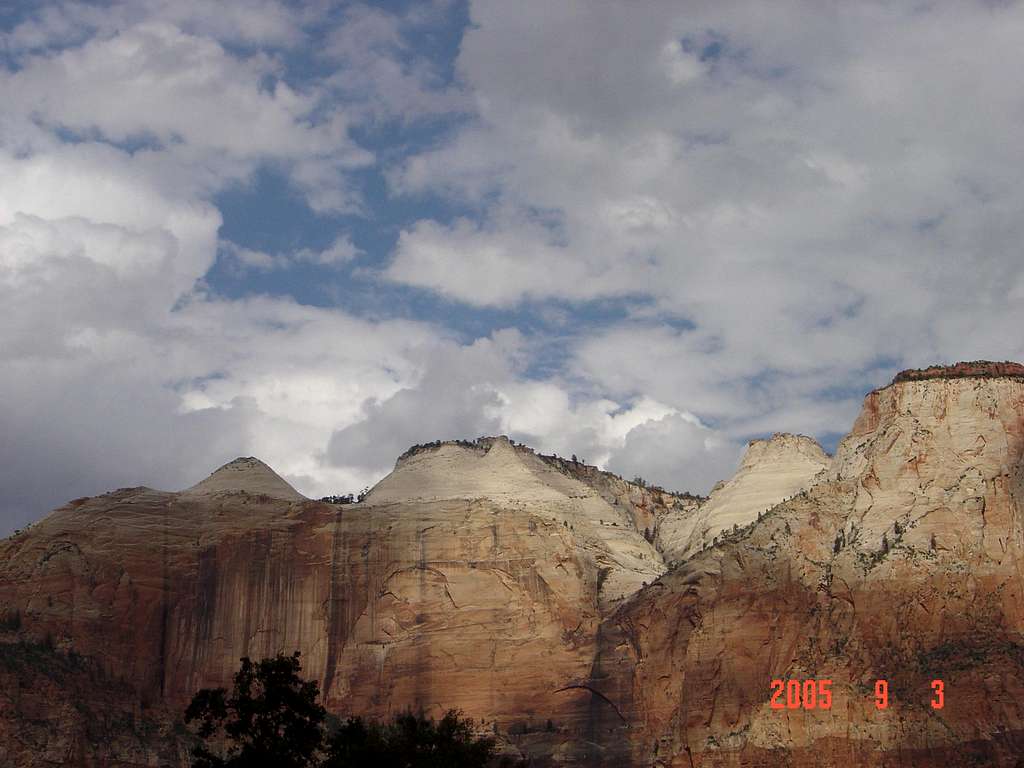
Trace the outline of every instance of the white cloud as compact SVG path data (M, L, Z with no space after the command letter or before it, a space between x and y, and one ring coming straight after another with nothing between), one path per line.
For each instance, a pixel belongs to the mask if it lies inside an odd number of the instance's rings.
M362 418L332 434L326 459L337 466L358 466L379 474L389 469L395 457L410 445L440 439L470 439L482 435L506 434L540 451L567 456L574 454L594 464L632 476L636 473L667 487L704 491L734 470L739 450L736 443L700 423L696 417L645 397L623 405L611 399L572 396L567 383L556 379L536 381L523 378L520 368L532 342L513 331L503 331L465 346L445 345L438 347L417 382L383 398L373 398L363 405Z
M353 3L346 7L343 22L332 29L319 55L337 68L328 81L328 86L345 99L357 105L364 116L372 120L400 118L404 120L471 111L472 105L457 85L447 85L435 62L418 49L416 43L434 34L451 13L450 2L421 2L400 13L387 12L367 4Z
M1024 58L1024 7L999 4L905 6L871 2L817 9L785 2L767 11L751 4L648 4L642 14L611 5L476 2L458 68L476 102L478 116L447 145L408 160L392 181L405 194L438 193L481 208L484 226L420 224L405 231L387 276L474 305L508 308L526 300L576 301L636 295L650 298L637 320L581 339L573 360L591 388L620 399L648 395L679 409L708 416L737 436L790 417L806 425L812 412L829 432L849 416L853 395L835 396L831 388L878 383L895 366L962 358L1023 356L1024 344L1012 329L1024 320L1024 305L1010 293L1019 282L1024 194L1016 180L1022 100L1004 75ZM556 246L538 232L529 211L553 211L560 222Z
M673 488L703 490L730 471L737 445L748 435L784 429L822 433L847 429L863 383L876 384L893 366L963 358L1024 356L1021 262L1020 95L1005 79L1024 55L1024 10L1011 4L906 6L870 2L811 8L806 3L645 5L474 2L453 83L421 44L451 10L437 2L396 15L356 4L333 16L330 3L143 1L127 3L50 3L0 40L12 68L0 71L0 300L5 308L0 409L0 477L20 521L67 497L138 481L179 488L235 454L259 454L310 494L352 490L373 479L411 442L505 431L546 451L577 455ZM372 215L350 173L377 162L403 208L432 195L471 213L462 219L406 223L382 277L462 303L444 321L481 320L465 338L425 322L371 321L278 299L218 300L202 284L219 246L246 269L269 271L307 262L341 270L359 258L362 278L375 273L344 233L328 247L267 253L220 240L216 194L270 166L282 172L316 212ZM411 158L400 145L370 153L353 140L351 130L469 113L451 139ZM315 75L297 76L287 68L288 55L317 40ZM553 342L564 350L564 370L539 378L531 366ZM498 316L512 324L527 301L534 336L487 327ZM628 316L594 321L589 301L605 299Z
M19 157L0 150L0 227L8 228L7 237L17 239L21 246L4 257L11 269L16 259L23 269L45 260L78 256L123 272L140 272L142 261L151 269L159 265L162 279L146 291L159 293L167 305L205 273L213 261L216 232L221 222L219 212L210 204L153 184L145 164L119 151L103 145L85 144ZM142 240L150 245L146 248L137 247Z
M295 119L310 111L313 102L281 84L272 91L260 90L260 78L275 73L272 61L259 57L245 61L229 56L215 40L189 35L166 23L147 22L106 38L94 38L81 46L27 58L18 71L3 78L4 99L42 122L84 132L95 131L115 142L149 135L164 144L181 143L232 154L291 153L302 151L303 138L326 145L326 137L304 136L293 128Z
M244 247L232 242L224 240L220 241L220 249L243 269L268 270L285 269L295 264L304 263L332 267L339 267L356 259L361 253L348 235L343 234L336 237L329 246L321 250L302 248L286 253L272 254Z
M19 118L46 129L70 131L93 140L140 146L136 153L152 165L174 164L178 182L183 168L193 177L189 182L215 187L247 177L259 163L274 160L291 169L293 182L305 193L318 211L347 211L359 208L358 198L346 182L345 173L373 162L372 154L356 145L348 136L350 118L333 103L326 105L327 92L315 84L301 90L284 81L281 65L271 56L258 52L244 57L228 52L215 38L187 33L168 21L146 19L136 24L91 38L76 46L24 56L17 71L0 74L0 93L11 120Z
M340 235L325 249L321 251L313 251L309 249L303 249L298 252L297 257L300 261L306 261L326 265L336 265L346 263L358 257L360 252L348 235Z
M648 420L634 427L627 435L622 447L614 453L609 462L609 469L631 479L639 475L646 480L671 489L703 494L709 493L717 479L729 478L735 471L742 451L741 444L729 440L682 414L671 414L656 420Z
M386 397L416 382L441 340L436 330L410 322L366 322L337 311L304 307L285 300L260 299L225 301L194 291L183 299L164 282L182 247L172 230L141 230L79 218L45 219L20 213L0 229L0 299L8 319L0 328L5 374L0 386L1 481L8 492L3 515L12 527L75 495L140 483L171 489L185 487L234 455L259 455L312 496L357 488L375 476L362 468L324 465L321 455L334 428L362 419L361 405L370 397ZM212 239L205 257L212 257Z
M521 226L513 230L491 230L479 227L466 220L459 220L448 228L431 221L421 221L413 230L401 233L394 260L385 274L392 280L431 289L468 303L481 306L513 304L533 294L545 292L548 281L567 286L577 286L585 292L586 267L560 251L538 227Z
M292 45L303 41L302 23L308 20L308 12L301 12L275 0L219 0L215 4L198 0L135 0L102 4L87 2L49 2L42 0L34 13L3 37L2 43L10 52L19 53L76 44L96 35L105 36L122 29L147 21L157 21L169 23L194 34L202 34L224 42L272 45Z
M661 58L666 74L673 84L678 86L689 82L699 77L704 71L698 58L691 53L686 52L679 40L671 40L662 47Z
M5 501L1 529L12 527L73 496L141 482L164 488L182 488L237 454L259 454L311 495L355 488L370 478L364 469L330 467L321 458L332 430L361 417L361 403L414 384L444 333L416 322L368 322L345 313L268 299L229 301L207 295L202 280L216 258L221 215L210 199L227 185L246 181L264 163L277 163L320 209L356 205L343 174L372 158L347 137L348 118L314 86L302 90L286 84L274 56L226 49L219 41L289 43L298 27L272 24L273 4L252 5L253 22L232 36L212 18L213 7L148 3L146 7L110 6L108 20L92 5L55 5L2 39L5 49L18 55L18 69L0 72L0 91L6 106L0 121L0 303L6 311L0 334L5 375L0 383L0 448ZM338 268L360 254L343 233L323 249L302 248L273 256L228 244L236 258L264 267L303 262ZM216 11L222 21L243 6L225 2Z

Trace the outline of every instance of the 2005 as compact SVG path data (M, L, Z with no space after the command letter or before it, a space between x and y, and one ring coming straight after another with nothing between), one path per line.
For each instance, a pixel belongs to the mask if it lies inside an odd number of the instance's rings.
M777 679L771 681L772 694L769 702L772 709L818 709L829 710L832 705L832 679L786 680Z

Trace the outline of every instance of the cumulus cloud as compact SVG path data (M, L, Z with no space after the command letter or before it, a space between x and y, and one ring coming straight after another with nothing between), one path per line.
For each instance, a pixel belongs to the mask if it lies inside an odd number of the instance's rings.
M531 357L530 340L513 331L504 331L466 346L446 345L439 347L414 385L401 388L390 397L370 399L362 405L362 418L332 434L325 458L334 465L362 467L379 475L391 467L395 457L411 445L441 439L469 439L481 435L506 434L541 451L567 456L575 454L585 460L631 477L638 474L667 487L705 491L718 479L729 476L736 467L739 445L705 426L693 414L681 412L647 397L624 403L604 398L571 396L566 382L555 379L540 381L524 379L520 366Z
M129 483L182 487L236 454L257 453L311 495L352 490L376 479L410 443L496 432L673 488L703 490L730 473L744 439L773 431L844 432L863 393L900 367L958 358L1023 357L1024 279L1021 274L1020 93L1004 84L1024 53L1024 10L1020 5L979 3L915 6L869 2L831 6L651 2L637 8L577 2L471 2L464 31L459 4L437 1L390 13L361 3L111 1L42 3L0 34L0 299L5 309L0 387L0 473L8 528L69 497ZM269 168L279 174L336 237L270 251L222 231L219 195ZM259 292L314 265L378 297L371 321L343 307L315 308L284 298L218 296L210 273L219 252ZM366 178L387 182L370 200ZM372 227L375 252L358 236ZM393 233L393 252L378 252Z
M500 401L493 382L481 368L500 366L502 362L488 340L481 340L467 349L445 349L414 386L404 387L389 397L374 397L363 404L363 419L335 432L328 443L326 458L334 465L359 467L379 475L388 469L398 455L411 445L442 439L461 439L503 432L497 411Z
M269 163L276 163L316 208L350 198L345 173L373 159L348 136L348 118L339 103L321 104L326 91L315 82L292 87L274 57L266 52L229 50L225 43L292 45L303 33L269 3L247 6L255 16L233 36L222 23L242 5L194 6L153 3L134 5L50 4L1 38L17 65L0 73L5 109L0 119L0 302L6 310L0 334L5 375L0 383L3 503L0 530L5 532L71 497L139 483L170 489L185 487L236 454L259 454L311 495L354 489L369 479L365 471L325 466L320 457L332 430L360 417L359 405L371 397L387 397L412 381L444 332L416 322L360 320L343 311L305 307L285 299L223 299L209 292L203 279L217 258L221 220L214 196ZM308 263L337 268L360 254L344 233L323 249L304 247L272 256L231 244L239 258L275 266Z
M593 388L622 398L644 394L707 417L735 436L766 428L799 428L843 430L860 397L851 393L878 383L899 366L962 358L1022 356L1024 345L1011 329L1024 319L1024 305L1011 290L1018 285L1021 193L1015 178L1021 96L1004 86L1006 69L1022 57L1024 10L1020 5L979 3L914 7L868 2L820 9L787 2L766 11L747 4L647 4L644 14L616 6L478 3L461 49L458 69L477 100L477 117L448 144L407 160L392 181L404 194L440 194L481 207L481 225L421 223L406 228L386 276L474 305L509 307L525 301L585 301L605 297L642 296L649 299L628 322L581 339L572 357ZM556 245L529 227L531 210L552 211L560 223Z
M562 251L540 227L524 222L521 227L498 230L481 228L464 219L446 227L432 221L421 221L412 230L401 233L393 261L385 273L392 280L433 290L450 297L478 306L511 305L537 293L546 293L549 281L586 290L587 267Z
M373 479L362 469L326 467L319 457L333 429L363 417L359 405L371 397L385 397L417 380L423 362L439 342L437 331L413 322L365 322L342 312L301 306L290 301L260 298L227 302L194 290L182 298L163 281L183 246L171 230L143 230L77 218L51 220L20 214L0 229L0 298L11 320L0 327L5 373L0 389L3 458L0 476L6 490L4 519L12 527L71 497L139 483L167 489L184 488L235 455L259 454L311 496L351 489Z
M257 164L272 160L291 168L293 182L319 211L350 211L359 208L358 197L346 182L345 172L369 165L374 156L349 138L351 116L330 99L323 84L311 83L304 87L290 85L277 58L262 52L241 56L227 50L218 38L189 32L158 14L121 28L102 29L78 45L21 54L14 72L0 72L0 94L7 108L8 121L22 120L50 132L64 131L83 139L133 147L152 165L171 170L175 182L203 183L208 191L233 180L244 180ZM16 41L21 33L17 28L7 39Z
M96 35L106 35L140 23L156 21L169 23L191 33L200 34L226 42L271 45L286 45L298 43L303 39L302 23L305 15L276 0L221 0L213 4L197 0L135 0L102 4L75 1L41 0L33 13L16 25L2 40L3 48L15 54L78 44Z
M286 269L292 265L305 263L323 266L336 267L349 263L361 253L348 235L341 234L330 245L323 249L300 248L290 252L278 254L272 254L241 246L230 241L223 240L219 243L221 251L236 262L243 269L269 270L278 269Z
M170 189L157 180L146 162L106 145L89 143L72 147L61 146L23 156L0 150L0 226L9 227L8 236L21 242L20 255L3 257L10 268L20 263L20 270L72 252L121 271L138 271L140 258L152 267L155 259L163 261L163 281L146 289L161 293L166 301L188 289L213 263L217 229L222 221L216 207L181 190ZM118 248L120 236L163 243L155 249Z
M426 38L435 37L453 23L455 4L447 0L415 3L403 12L388 12L367 4L355 3L346 6L343 21L332 29L318 55L337 68L326 83L341 97L356 105L363 114L374 120L400 119L405 120L472 111L472 103L458 86L447 82L440 65L416 45Z
M608 465L609 469L631 479L637 476L665 487L703 494L709 493L717 478L727 478L735 472L742 450L740 444L726 439L687 415L674 413L656 420L648 420L631 429L620 448L613 453Z

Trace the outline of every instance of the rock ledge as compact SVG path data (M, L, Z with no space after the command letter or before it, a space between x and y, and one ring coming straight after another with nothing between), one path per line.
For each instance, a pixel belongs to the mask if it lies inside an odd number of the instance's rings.
M900 372L893 379L892 384L932 379L975 378L1024 378L1024 365L1011 361L997 362L978 360L979 361L961 362L949 366L939 365L931 366L920 369L908 369Z

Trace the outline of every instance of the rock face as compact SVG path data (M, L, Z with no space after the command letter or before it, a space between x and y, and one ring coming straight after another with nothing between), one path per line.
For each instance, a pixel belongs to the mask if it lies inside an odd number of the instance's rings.
M758 516L785 499L809 487L829 465L829 458L816 441L809 437L778 432L768 440L754 440L750 442L735 477L715 487L708 499L695 514L677 517L673 522L672 533L664 536L663 550L668 561L680 561L709 546L716 537L737 527L742 528L757 520Z
M657 525L657 514L632 485L598 472L587 473L583 466L542 458L526 447L515 447L505 438L484 438L472 444L449 443L408 454L400 459L395 470L374 488L365 502L368 509L385 512L421 504L439 510L475 501L506 513L533 515L571 532L569 538L601 576L600 603L605 607L637 591L645 582L652 581L665 570L660 554L651 542L651 528ZM665 507L671 501L665 498L660 506Z
M500 437L411 448L362 504L331 505L304 499L260 461L238 459L181 494L136 487L70 503L28 530L0 543L0 765L185 766L189 741L178 717L196 688L228 684L239 657L301 650L305 675L317 680L330 711L378 716L411 706L433 712L458 707L536 765L617 766L1019 766L1024 739L1024 379L973 363L970 374L907 376L867 396L861 415L830 461L810 439L783 434L751 445L737 475L705 499L637 486L583 464L540 455ZM832 709L771 708L771 682L831 679ZM889 706L875 708L875 681L888 681ZM943 709L930 706L936 678L946 686Z
M225 493L244 492L254 495L261 494L272 498L290 501L300 501L305 498L268 466L257 458L251 457L240 457L222 466L207 478L183 492L183 496L193 498L214 496Z
M944 379L957 378L1024 378L1024 366L1019 363L1009 362L972 361L959 363L949 366L936 365L921 369L911 369L900 372L895 378L893 383L940 378Z
M590 675L602 615L666 570L654 541L656 523L680 508L674 495L641 488L582 464L538 455L503 438L485 438L475 442L421 447L408 452L362 504L334 506L304 499L258 459L237 459L181 494L136 487L73 502L22 534L0 544L0 619L21 624L5 647L14 655L23 641L40 653L85 660L96 677L131 689L111 696L127 709L119 720L102 727L88 717L75 720L56 708L36 731L47 747L0 755L18 765L46 765L41 755L74 754L81 764L105 760L114 765L181 764L185 744L175 724L195 689L228 684L241 656L259 657L299 649L305 674L318 680L329 710L380 716L412 706L436 714L453 706L537 754L573 754L586 726L588 692L576 686ZM5 703L0 692L0 743L41 712L24 697ZM79 677L70 674L47 687L66 686L65 700L79 695ZM132 735L144 726L152 738L140 741Z
M602 749L592 752L592 764L684 766L884 766L1017 766L1024 747L1024 604L1021 568L1024 563L1024 380L978 376L899 381L869 395L851 434L841 444L824 480L775 508L758 523L689 560L622 605L605 623L591 684L611 701L598 732L607 734ZM771 709L773 680L832 679L832 710ZM884 711L875 707L875 683L879 678L888 682L890 704ZM933 710L933 679L945 684L944 707Z

